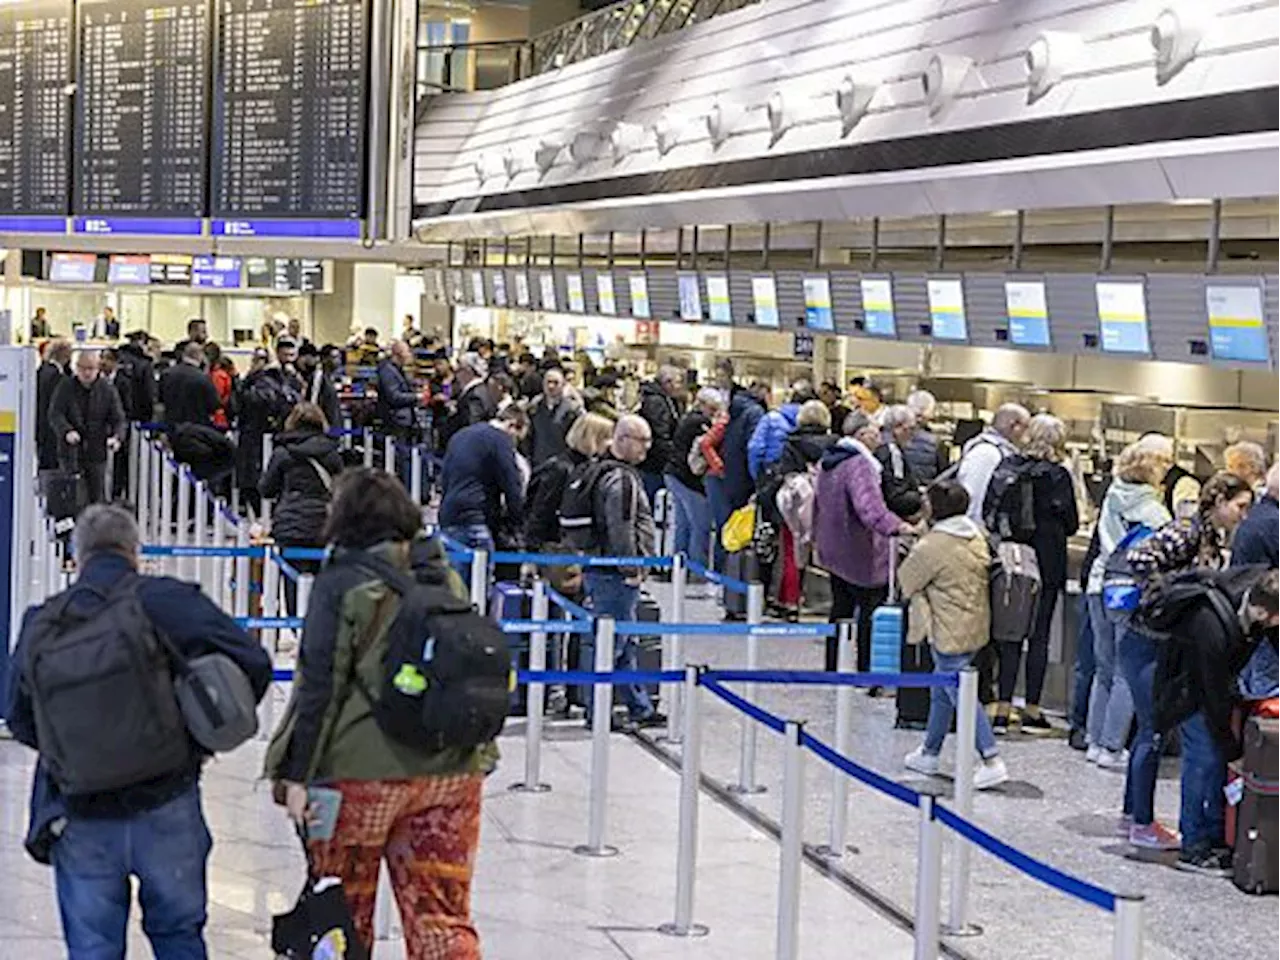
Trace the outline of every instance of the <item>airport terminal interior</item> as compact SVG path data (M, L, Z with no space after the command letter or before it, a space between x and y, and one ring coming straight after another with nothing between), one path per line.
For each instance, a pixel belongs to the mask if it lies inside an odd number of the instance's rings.
M93 960L291 957L432 960L1211 959L1270 957L1277 948L1276 465L1280 442L1280 4L1275 0L900 0L9 0L0 10L0 584L8 650L0 665L0 958ZM147 578L129 607L166 702L103 693L121 668L80 656L60 687L31 650L71 634L65 591L119 605L100 571L123 556ZM109 768L95 740L161 714L180 725L153 745L148 776L77 777L71 753ZM1154 608L1176 575L1228 606L1213 648L1187 606ZM189 714L238 702L255 727L216 747ZM435 607L414 622L401 572L427 543ZM118 620L76 614L77 643L106 636ZM191 692L219 652L217 706ZM417 741L391 732L389 701L411 712ZM155 826L184 798L197 797L194 821ZM395 672L395 639L432 630ZM1147 490L1153 514L1124 513L1129 488ZM1141 563L1176 539L1181 559L1150 570ZM112 710L64 722L87 701ZM999 585L1032 590L1024 610ZM183 762L152 769L176 741Z

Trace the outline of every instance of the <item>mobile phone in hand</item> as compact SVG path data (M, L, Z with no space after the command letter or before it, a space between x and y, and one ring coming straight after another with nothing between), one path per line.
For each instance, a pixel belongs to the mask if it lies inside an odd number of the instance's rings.
M342 794L339 790L323 787L308 787L308 800L310 819L307 830L307 836L309 840L327 841L333 839L342 802Z

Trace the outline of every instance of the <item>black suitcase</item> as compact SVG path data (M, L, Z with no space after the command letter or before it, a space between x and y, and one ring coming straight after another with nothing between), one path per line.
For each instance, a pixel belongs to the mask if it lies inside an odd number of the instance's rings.
M753 547L747 547L742 550L726 554L725 565L725 573L728 577L750 583L758 579L760 574L758 558ZM727 614L739 618L745 618L747 610L747 594L725 587L724 594L724 608Z
M642 671L660 671L662 667L662 638L660 634L636 636L637 650L637 670ZM661 609L657 602L647 594L642 591L638 598L636 617L637 621L648 623L659 623L661 619ZM645 687L656 710L660 699L660 688L658 684L649 684ZM614 704L623 704L618 688L614 686Z
M895 694L896 708L895 728L921 731L925 727L930 707L931 687L898 687ZM902 663L901 672L905 674L928 673L933 672L933 661L928 643L907 644L904 636L901 659Z
M1251 717L1245 723L1243 739L1244 754L1241 763L1244 790L1236 814L1233 868L1233 881L1240 890L1253 894L1275 894L1278 888L1277 782L1280 777L1280 751L1278 747L1280 720Z
M47 475L45 481L45 491L47 511L49 516L56 521L72 520L78 515L79 507L80 473L68 470L58 470Z

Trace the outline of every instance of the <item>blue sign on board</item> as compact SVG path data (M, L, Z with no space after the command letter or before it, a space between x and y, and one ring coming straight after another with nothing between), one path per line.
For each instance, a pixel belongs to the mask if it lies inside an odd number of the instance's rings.
M65 234L66 230L66 217L25 216L17 215L13 216L0 216L0 232Z
M362 235L362 221L353 219L331 220L297 219L216 219L211 222L214 236L237 237L260 237L322 239L360 239Z
M99 217L75 217L73 223L73 232L78 234L103 235L193 236L202 235L203 221L198 218Z

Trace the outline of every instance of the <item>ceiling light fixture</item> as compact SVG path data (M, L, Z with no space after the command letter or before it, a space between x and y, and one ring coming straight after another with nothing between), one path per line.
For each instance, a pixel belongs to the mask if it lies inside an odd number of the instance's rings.
M1024 55L1028 71L1028 103L1034 103L1050 91L1064 76L1067 72L1073 69L1083 60L1085 49L1085 40L1077 34L1058 31L1046 31L1037 36L1027 49Z
M1195 58L1208 26L1209 16L1201 5L1180 4L1163 9L1151 27L1150 36L1157 72L1157 82L1162 85L1168 82Z
M947 54L934 54L921 76L922 90L930 116L935 117L940 113L953 101L974 65L972 59L967 57Z
M880 86L879 82L860 82L851 75L845 75L835 91L836 104L841 120L841 137L847 136L866 114Z

